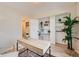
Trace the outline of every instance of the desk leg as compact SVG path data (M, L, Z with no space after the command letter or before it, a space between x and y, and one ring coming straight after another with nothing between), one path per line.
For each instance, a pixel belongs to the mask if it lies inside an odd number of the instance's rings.
M51 56L51 45L49 48L49 56Z
M27 54L28 52L28 47L27 49Z
M40 56L43 57L44 57L44 55Z
M16 44L16 49L18 52L18 41Z

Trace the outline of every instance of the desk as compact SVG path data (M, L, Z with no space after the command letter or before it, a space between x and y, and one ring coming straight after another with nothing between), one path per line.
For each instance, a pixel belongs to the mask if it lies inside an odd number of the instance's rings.
M18 49L18 44L20 44L26 48L26 49L31 51L41 56L45 56L44 55L49 49L49 55L51 55L51 51L50 42L48 41L40 40L28 39L30 40L22 39L20 40L18 40L17 43L17 51Z

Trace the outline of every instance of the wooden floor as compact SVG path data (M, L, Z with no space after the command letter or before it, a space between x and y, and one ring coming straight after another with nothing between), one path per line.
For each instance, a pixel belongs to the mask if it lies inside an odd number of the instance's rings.
M51 55L58 57L79 57L79 53L78 55L76 52L69 51L71 50L67 50L67 46L66 45L58 44L51 44ZM7 53L12 52L12 50L9 51L9 50L4 53ZM69 53L73 52L72 53L74 55L68 54L68 51ZM13 50L15 50L14 48ZM48 52L47 51L47 53L48 53Z
M68 50L66 45L60 44L54 44L56 45L52 44L51 45L52 49L51 47L52 53L51 51L52 55L59 57L79 57L79 54L74 51Z
M60 44L56 43L58 44L51 44L51 55L58 57L78 57L79 56L76 52L68 50L66 45ZM72 52L72 54L68 54L71 53ZM48 51L47 53L49 53Z

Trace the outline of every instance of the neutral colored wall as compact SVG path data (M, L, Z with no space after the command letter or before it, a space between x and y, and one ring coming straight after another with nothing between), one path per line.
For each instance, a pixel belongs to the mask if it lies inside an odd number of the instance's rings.
M73 29L74 35L75 37L79 38L79 24L75 24L77 25L74 25ZM73 47L76 51L77 49L79 53L79 40L75 39L73 39ZM76 6L76 16L79 16L79 3L77 3Z
M78 23L76 29L78 33L77 37L79 38L79 25ZM79 18L79 4L78 2L77 9L77 15ZM79 40L77 40L77 48L79 51Z
M50 37L51 43L55 44L55 16L51 16L50 19Z
M18 15L18 13L9 8L7 8L0 6L0 48L6 48L11 46L15 41L21 37L21 17L22 16Z

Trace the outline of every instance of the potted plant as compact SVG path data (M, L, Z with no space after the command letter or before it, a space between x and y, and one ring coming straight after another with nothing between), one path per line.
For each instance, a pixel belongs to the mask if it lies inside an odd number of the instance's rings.
M70 16L63 17L67 20L64 22L63 22L65 26L64 30L63 28L62 31L66 33L66 35L64 39L63 40L63 41L67 41L68 47L68 49L73 50L72 45L72 37L73 39L72 34L72 29L73 25L79 23L79 21L76 19L79 17L75 17L74 19L71 18L71 14L68 15ZM62 22L60 19L58 20L61 22Z

